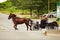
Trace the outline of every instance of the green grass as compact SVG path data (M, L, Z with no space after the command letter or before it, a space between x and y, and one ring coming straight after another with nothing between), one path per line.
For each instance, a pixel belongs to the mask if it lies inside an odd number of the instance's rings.
M4 10L0 10L0 12L1 12L5 14L10 14L11 12L17 14L22 15L22 13L25 15L29 15L30 14L29 10L18 10L12 9L14 10L6 9Z
M58 21L57 22L60 26L60 21Z

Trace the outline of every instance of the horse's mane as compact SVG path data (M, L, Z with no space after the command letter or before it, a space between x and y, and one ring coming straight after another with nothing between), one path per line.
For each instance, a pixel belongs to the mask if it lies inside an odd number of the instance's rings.
M15 17L17 16L15 14L11 14Z
M13 13L13 17L21 19L19 18L21 17L19 17L14 14Z

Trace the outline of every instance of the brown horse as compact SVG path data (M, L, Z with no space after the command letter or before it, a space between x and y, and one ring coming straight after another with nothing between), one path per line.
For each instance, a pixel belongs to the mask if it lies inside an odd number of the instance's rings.
M13 20L15 30L18 30L17 26L18 24L22 24L25 23L27 27L27 31L28 29L30 25L30 31L31 29L32 31L31 26L30 24L29 26L29 22L33 21L29 18L22 18L18 17L14 14L10 13L9 17L7 18L10 19L12 18L12 22Z

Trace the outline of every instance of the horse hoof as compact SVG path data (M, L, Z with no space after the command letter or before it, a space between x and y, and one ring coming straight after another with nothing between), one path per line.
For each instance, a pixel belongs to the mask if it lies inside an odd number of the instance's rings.
M31 31L33 30L31 29L30 29Z
M17 30L19 29L14 29Z
M15 30L18 30L18 28L15 28Z

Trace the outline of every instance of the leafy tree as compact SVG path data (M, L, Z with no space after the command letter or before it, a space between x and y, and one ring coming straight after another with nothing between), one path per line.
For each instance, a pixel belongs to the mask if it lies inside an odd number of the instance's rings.
M7 0L6 2L0 3L0 9L8 9L12 11L19 10L21 10L22 8L23 11L27 9L31 11L30 12L31 18L32 16L32 12L35 12L33 11L34 9L36 13L35 13L38 17L39 19L39 15L41 15L45 13L48 13L48 0ZM56 3L59 2L60 2L60 0L49 0L49 11L51 12L52 11L56 11L56 6L57 8Z

